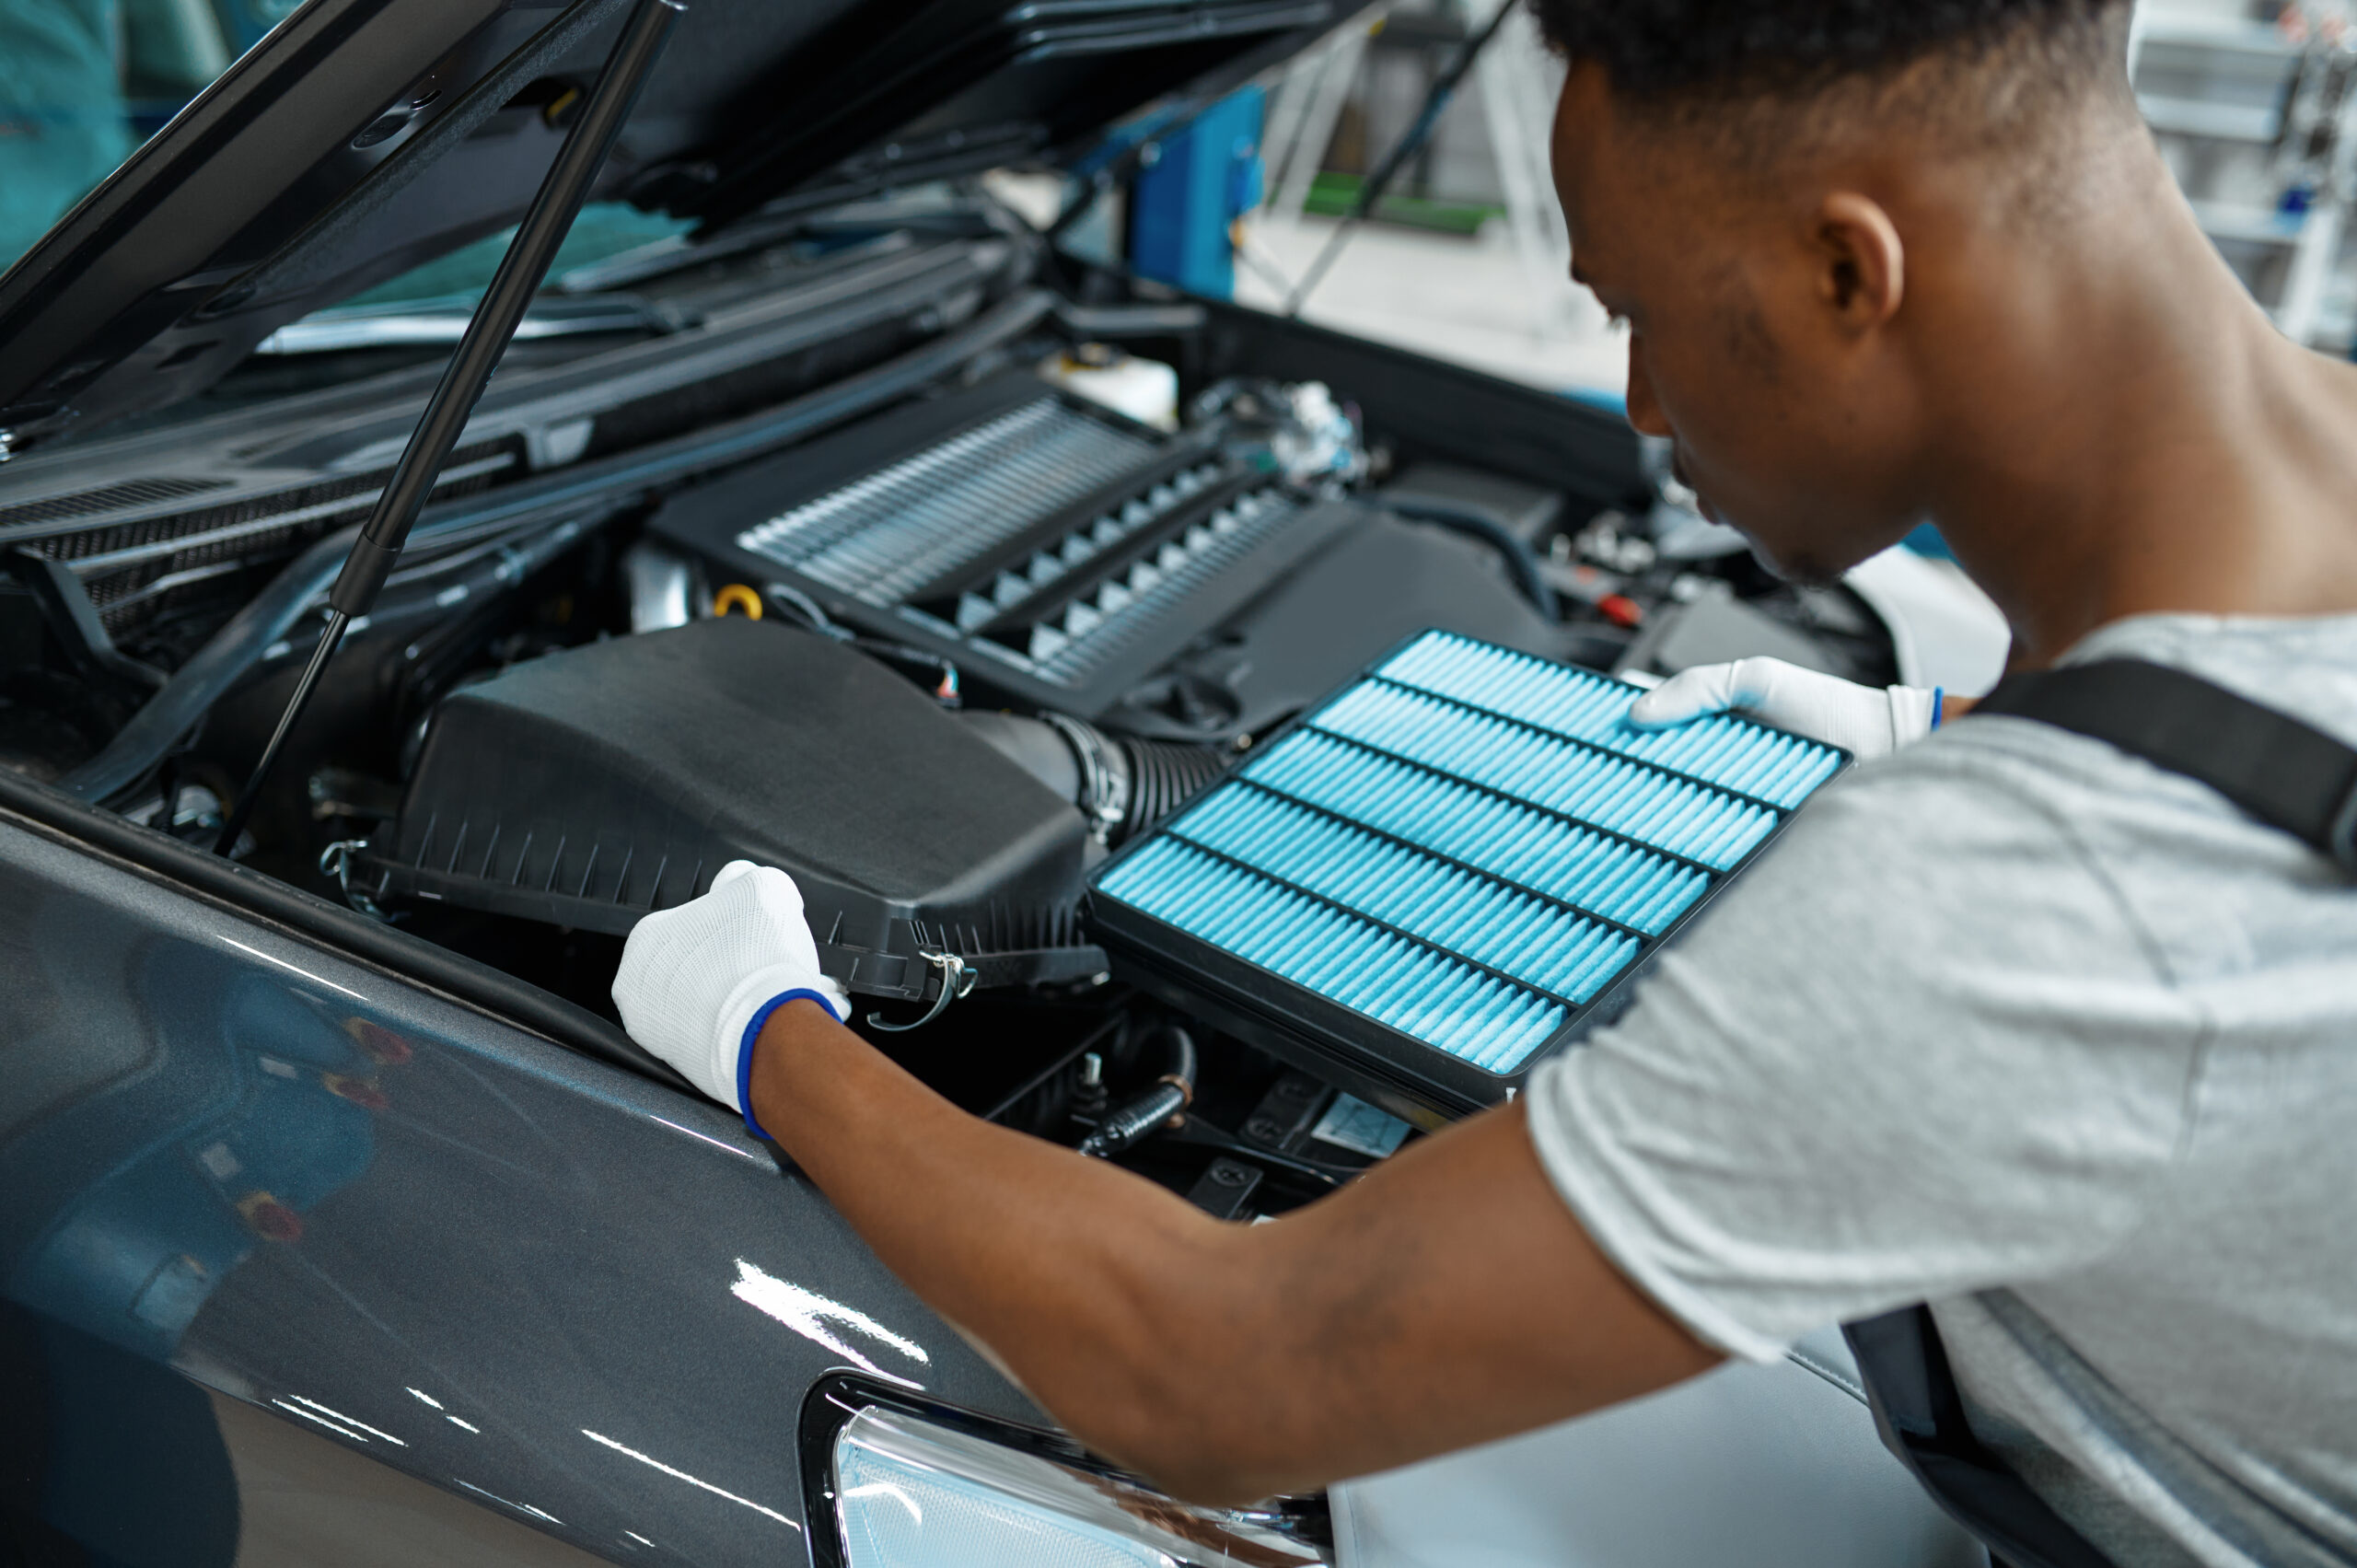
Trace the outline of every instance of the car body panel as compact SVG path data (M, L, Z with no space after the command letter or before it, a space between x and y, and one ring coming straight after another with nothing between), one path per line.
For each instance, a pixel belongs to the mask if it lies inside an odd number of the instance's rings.
M197 1439L128 1463L104 1432L76 1437L75 1388L113 1390L94 1401L202 1434L188 1401L226 1399L597 1555L720 1564L802 1561L795 1424L804 1390L830 1371L865 1372L1006 1420L1037 1423L1039 1412L885 1271L807 1181L785 1174L737 1119L290 935L21 829L0 826L0 941L10 980L0 1079L0 1245L16 1353L47 1367L46 1422L20 1423L9 1444L47 1453L46 1494L87 1527L113 1492L126 1512L222 1483L234 1469Z
M456 1562L473 1568L588 1568L603 1561L517 1519L510 1509L458 1495L369 1459L345 1441L308 1429L296 1421L208 1389L209 1402L232 1469L239 1509L235 1568L415 1568L416 1564ZM642 1560L660 1560L661 1548L632 1541Z

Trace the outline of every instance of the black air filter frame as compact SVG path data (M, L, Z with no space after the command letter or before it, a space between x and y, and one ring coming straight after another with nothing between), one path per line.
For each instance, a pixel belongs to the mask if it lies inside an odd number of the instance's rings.
M1730 864L1713 868L1701 892L1656 933L1643 937L1637 951L1596 993L1568 1010L1564 1020L1511 1072L1484 1069L1165 922L1102 890L1125 865L1184 826L1190 812L1222 789L1248 787L1250 760L1199 789L1153 831L1133 839L1091 874L1086 909L1089 931L1108 953L1116 976L1425 1130L1514 1098L1532 1071L1624 1013L1638 984L1660 956L1720 894L1779 841L1798 809L1710 785L1777 812L1774 825ZM1547 663L1513 648L1430 630L1404 639L1255 748L1253 759L1275 755L1280 747L1428 637L1446 636L1516 658ZM1808 789L1810 796L1847 771L1854 760L1847 750L1806 741L1835 758L1835 767ZM1644 689L1585 667L1564 665L1584 676L1625 686L1631 701ZM1736 722L1765 733L1791 733L1744 718Z

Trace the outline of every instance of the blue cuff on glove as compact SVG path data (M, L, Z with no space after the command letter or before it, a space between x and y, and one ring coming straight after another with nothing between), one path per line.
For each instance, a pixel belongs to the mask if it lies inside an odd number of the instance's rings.
M749 1082L754 1048L762 1028L770 1017L778 1008L796 999L807 999L818 1003L828 1015L842 1023L829 999L818 991L805 988L784 992L766 1002L752 1016L741 1038L737 1072L737 1098L746 1125L752 1134L764 1141L775 1142L758 1123L751 1109Z

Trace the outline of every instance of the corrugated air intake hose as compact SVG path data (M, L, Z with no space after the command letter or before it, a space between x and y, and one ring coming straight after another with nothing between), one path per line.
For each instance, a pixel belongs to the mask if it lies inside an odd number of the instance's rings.
M1173 743L1111 736L1082 721L1053 713L1036 718L1003 713L970 711L963 717L994 746L1085 813L1103 842L1116 845L1155 825L1225 770L1236 754L1223 747Z

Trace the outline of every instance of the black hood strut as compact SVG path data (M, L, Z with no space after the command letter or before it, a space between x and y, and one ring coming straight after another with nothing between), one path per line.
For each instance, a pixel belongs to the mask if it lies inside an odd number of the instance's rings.
M249 819L275 761L351 623L370 610L450 454L536 293L685 6L681 0L638 0L575 124L536 194L330 593L328 618L320 637L215 845L215 854L228 854Z

